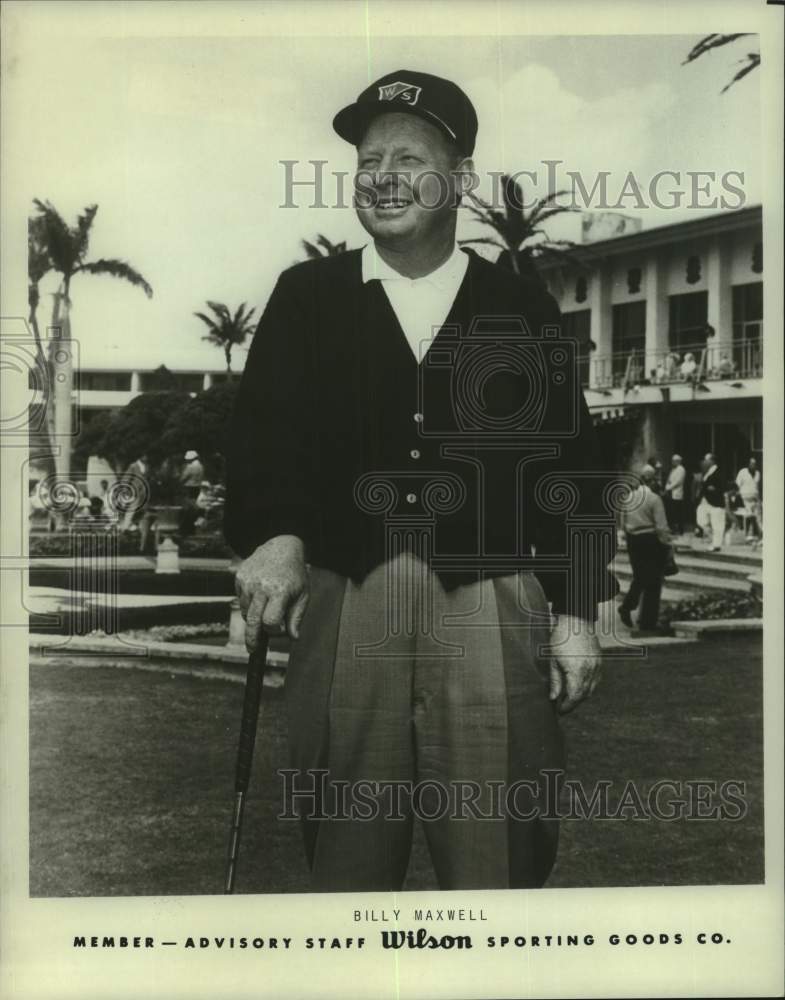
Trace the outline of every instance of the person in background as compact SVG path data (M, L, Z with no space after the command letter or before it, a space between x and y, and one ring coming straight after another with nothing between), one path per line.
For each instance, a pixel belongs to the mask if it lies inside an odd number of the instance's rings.
M197 502L201 493L204 480L204 468L195 450L189 450L184 454L185 464L180 473L180 482L183 488L184 497L183 506L179 520L181 534L190 535L194 530L200 517L201 511Z
M705 337L705 371L713 373L717 370L718 364L718 341L715 328L707 323L704 329Z
M652 468L654 472L653 478L649 485L657 493L661 495L663 491L664 485L663 466L661 461L654 456L650 456L647 460L646 464Z
M743 518L746 541L753 541L762 535L759 517L760 511L760 487L761 477L755 457L751 457L747 466L742 468L738 473L735 480L736 488L743 505Z
M735 362L725 353L723 353L717 365L716 372L719 378L724 379L734 377L736 373L736 369Z
M694 377L697 367L693 353L686 353L679 369L679 378L683 381L689 381Z
M138 530L135 521L137 514L141 511L148 486L149 466L147 455L142 455L130 464L123 475L122 480L126 488L127 495L124 500L122 506L123 517L120 527L120 531L133 531ZM121 509L118 503L118 511Z
M678 354L674 353L667 354L664 364L664 381L672 381L678 378L679 367L680 359Z
M82 525L88 523L92 515L91 501L88 495L86 486L79 486L79 496L77 505L72 517L72 523Z
M198 453L194 450L189 450L184 454L185 464L180 475L181 480L186 496L193 504L199 495L204 477L204 469L203 465L199 459Z
M684 527L684 494L686 474L681 455L673 454L671 461L671 465L664 490L664 501L668 522L672 531L676 534L681 534Z
M626 540L628 555L633 575L629 589L618 608L619 615L623 623L629 627L634 626L630 613L640 607L637 623L639 631L656 632L659 613L660 598L666 561L671 540L663 502L652 487L655 476L655 469L648 463L639 471L640 485L633 490L629 501L621 515L620 524Z
M691 505L692 517L694 525L694 536L700 539L703 535L703 531L698 522L697 510L701 496L702 474L702 464L691 476L689 489Z
M724 482L723 477L717 465L715 456L711 453L707 453L702 464L702 478L700 490L700 498L696 514L697 522L706 538L706 532L710 532L710 551L721 551L726 523L726 508Z

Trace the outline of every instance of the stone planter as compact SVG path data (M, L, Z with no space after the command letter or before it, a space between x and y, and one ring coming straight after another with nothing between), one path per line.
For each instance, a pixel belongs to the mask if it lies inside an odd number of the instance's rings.
M162 538L177 532L179 528L182 506L166 505L148 507L149 512L154 518L154 522L152 528L155 534L156 550L161 542Z

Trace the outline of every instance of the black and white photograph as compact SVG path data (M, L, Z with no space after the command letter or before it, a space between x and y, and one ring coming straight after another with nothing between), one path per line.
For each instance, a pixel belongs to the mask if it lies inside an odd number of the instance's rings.
M662 5L426 2L13 2L2 4L3 274L0 343L2 377L3 909L3 997L433 997L773 995L783 987L782 796L782 5L759 3Z

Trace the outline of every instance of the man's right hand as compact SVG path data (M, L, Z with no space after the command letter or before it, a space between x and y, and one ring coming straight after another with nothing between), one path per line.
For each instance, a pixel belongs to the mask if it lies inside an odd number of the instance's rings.
M294 639L299 638L299 627L308 605L308 582L304 543L298 536L282 535L269 539L239 566L235 580L235 587L243 617L246 623L245 640L248 651L253 652L256 648L261 628L271 635L287 633Z

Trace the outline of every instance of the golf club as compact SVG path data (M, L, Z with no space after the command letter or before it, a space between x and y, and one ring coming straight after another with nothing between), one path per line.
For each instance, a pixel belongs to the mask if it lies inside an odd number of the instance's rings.
M224 888L224 894L233 894L234 888L246 794L248 789L252 764L260 707L268 644L268 637L262 632L259 636L258 645L255 651L250 654L246 679L235 775L235 794Z

